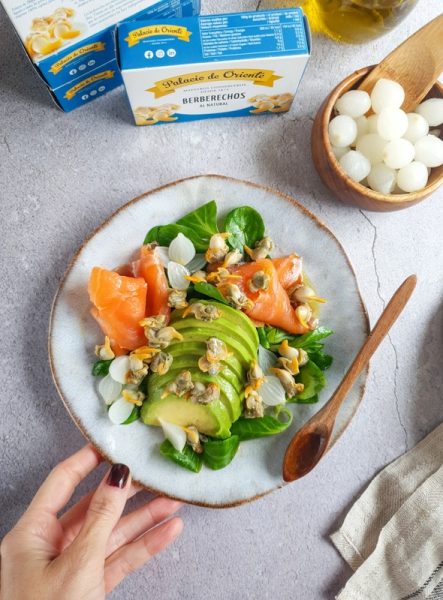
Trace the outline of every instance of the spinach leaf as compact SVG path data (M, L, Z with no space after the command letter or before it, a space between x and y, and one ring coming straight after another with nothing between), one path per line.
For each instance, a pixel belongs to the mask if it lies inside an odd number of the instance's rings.
M231 434L239 437L240 441L244 441L274 435L282 432L288 428L291 424L293 419L292 413L286 409L282 409L279 414L285 416L287 420L284 421L268 415L258 418L246 418L242 417L232 424Z
M228 305L229 304L223 295L219 291L216 287L209 283L203 282L198 282L194 284L193 290L199 294L204 296L209 297L223 304Z
M202 456L193 451L190 446L186 445L182 452L178 452L172 445L169 440L165 440L160 446L160 453L165 457L180 465L180 466L196 473L200 472L202 465Z
M150 243L156 241L162 246L168 246L177 235L181 233L190 239L193 243L197 252L204 252L207 248L209 243L203 243L198 235L192 229L174 224L168 224L170 225L157 226L151 229L145 237L144 244Z
M176 222L177 225L184 226L197 230L204 234L209 238L214 234L218 232L217 221L217 207L216 202L212 200L183 217Z
M320 326L313 330L303 335L299 336L293 336L292 335L293 339L291 339L290 345L297 348L302 348L308 351L312 347L321 340L331 335L333 331L325 327Z
M315 395L309 398L304 399L300 399L298 395L292 398L287 401L289 403L306 404L310 404L317 403L319 399L319 398L318 394Z
M324 353L321 349L314 352L309 351L308 355L310 360L318 366L322 370L327 370L331 365L333 361L333 356Z
M122 424L123 425L131 424L133 422L139 419L140 415L140 407L135 405L130 415L129 416Z
M278 345L286 339L290 345L296 348L301 348L307 351L317 351L323 349L323 344L320 343L321 340L331 335L333 331L325 327L321 326L302 335L292 335L281 329L273 327L267 326L266 325L265 330L268 341L270 345Z
M292 341L296 336L292 335L281 329L269 326L264 327L268 341L268 343L272 346L276 345L280 345L284 340Z
M234 209L228 213L225 219L224 227L225 231L232 233L227 242L232 248L236 248L243 253L245 245L253 247L257 241L261 240L264 236L265 229L263 220L259 213L251 207L247 206L243 206Z
M266 332L264 327L257 327L257 332L259 339L259 341L260 345L266 349L270 349L270 345L268 339L266 335Z
M222 440L217 440L211 439L204 443L203 460L208 467L214 470L222 469L228 465L233 459L238 449L240 441L238 436L232 434L229 438Z
M99 360L94 363L92 369L92 375L95 376L104 376L108 375L109 371L110 364L111 364L113 359L109 360Z
M296 396L294 401L306 400L314 396L324 388L326 384L326 379L320 368L313 362L309 361L306 365L302 366L299 373L296 377L296 381L304 384L304 390Z
M180 219L174 224L156 226L150 229L145 238L144 243L147 244L156 241L161 245L168 246L178 233L182 233L192 241L197 252L205 252L208 247L210 238L213 234L218 233L217 220L217 207L215 201L210 201Z

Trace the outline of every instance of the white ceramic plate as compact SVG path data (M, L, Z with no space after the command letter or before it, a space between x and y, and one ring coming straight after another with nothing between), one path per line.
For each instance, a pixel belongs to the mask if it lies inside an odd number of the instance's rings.
M367 335L368 321L352 267L344 251L334 235L309 212L291 198L257 185L224 177L210 175L183 180L147 193L122 207L94 232L74 257L62 281L54 302L50 325L49 349L52 372L57 389L70 414L85 436L112 462L121 462L129 466L135 479L151 490L192 503L215 507L230 506L255 499L283 485L281 471L284 452L295 431L330 397ZM216 199L221 215L236 206L248 204L256 208L263 216L268 232L277 244L275 256L297 251L303 258L305 270L321 295L329 300L322 310L321 322L334 330L335 334L326 340L326 350L335 357L333 364L327 374L328 382L317 405L289 405L295 416L292 427L279 436L242 443L233 463L223 470L213 471L204 467L199 474L187 472L161 456L158 447L163 438L159 430L138 422L125 426L113 425L107 417L105 406L96 393L96 382L91 374L94 344L101 342L103 336L89 313L90 307L87 284L91 268L96 265L111 269L125 262L141 244L147 231L154 225L172 222L211 199ZM365 374L349 395L338 417L333 442L337 440L350 421L362 398Z

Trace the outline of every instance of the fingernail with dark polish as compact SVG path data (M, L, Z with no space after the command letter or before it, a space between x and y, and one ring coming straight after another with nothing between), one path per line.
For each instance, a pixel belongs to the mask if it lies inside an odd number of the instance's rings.
M122 489L124 488L128 479L130 471L126 465L122 464L116 464L112 466L106 481L108 485Z

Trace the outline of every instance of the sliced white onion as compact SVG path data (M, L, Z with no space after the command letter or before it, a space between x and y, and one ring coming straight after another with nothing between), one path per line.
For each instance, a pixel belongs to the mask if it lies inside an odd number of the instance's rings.
M286 396L285 391L281 383L277 377L273 375L266 375L266 380L260 388L259 393L263 400L263 403L269 406L276 406L280 404L284 404L286 401Z
M203 254L196 254L194 258L186 265L186 267L190 272L191 273L201 270L205 267L206 263L205 255Z
M109 376L117 382L121 384L126 384L126 376L130 369L130 364L129 357L125 355L115 358L110 365L109 370Z
M169 259L182 265L186 265L194 258L196 253L195 248L191 240L181 233L180 233L171 241L169 248Z
M106 404L110 404L119 397L121 393L122 387L121 383L114 380L110 375L106 375L100 382L98 386L98 390Z
M121 424L125 422L131 414L134 407L134 404L127 402L124 398L120 397L114 402L113 402L108 411L108 415L111 421L115 424Z
M187 438L186 433L183 428L179 426L159 418L159 421L166 439L168 439L173 446L178 452L182 452L185 446Z
M258 359L259 365L265 375L269 370L271 368L275 366L277 360L277 356L271 351L264 348L263 346L259 345L258 355Z
M154 253L163 265L166 268L169 261L170 260L169 255L169 247L165 246L157 246L154 251Z
M190 282L184 278L190 274L187 268L181 264L171 261L167 264L168 277L171 288L181 290L185 290L190 286Z

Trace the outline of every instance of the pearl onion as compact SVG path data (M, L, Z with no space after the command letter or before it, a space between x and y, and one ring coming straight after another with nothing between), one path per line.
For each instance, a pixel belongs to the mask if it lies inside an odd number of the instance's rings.
M423 163L428 167L437 167L443 164L443 141L435 136L433 135L428 135L415 142L415 149L417 160Z
M394 139L401 138L406 133L408 126L408 119L405 112L397 108L384 108L378 116L377 127L378 134L384 139L389 141Z
M371 95L372 108L374 112L378 114L382 112L383 109L390 108L400 108L403 103L405 94L402 86L395 81L384 79L378 80L373 89Z
M337 159L338 160L345 154L348 152L349 152L350 148L349 146L341 147L332 146L332 151L334 155Z
M337 101L335 105L336 110L341 114L356 118L365 114L371 108L371 100L368 93L360 90L352 90L343 94Z
M424 117L418 114L414 113L407 113L408 123L408 127L403 137L409 141L413 143L422 137L428 134L429 130L429 126L427 122Z
M443 123L443 98L431 98L423 102L417 107L415 111L419 114L424 117L430 126L438 126Z
M358 138L368 133L368 119L364 115L354 119L356 123L357 127L357 138Z
M415 149L413 144L406 139L400 138L391 141L387 143L383 151L383 160L386 165L392 169L399 169L407 165L413 161L415 154Z
M378 116L379 115L375 114L368 117L367 118L367 129L368 129L367 133L377 133L377 124Z
M357 136L357 126L354 120L350 116L344 115L339 115L332 119L329 124L329 135L332 146L343 147L348 146L353 143Z
M351 150L342 157L339 162L342 168L350 178L358 182L364 179L369 173L371 169L371 165L368 159L362 154L360 152Z
M121 384L125 384L126 382L127 375L130 369L130 361L128 355L123 355L115 358L110 365L109 370L109 374L113 380Z
M428 172L426 166L422 163L417 161L413 161L398 171L397 184L400 189L405 192L414 192L423 189L426 185L428 178Z
M367 134L358 139L356 147L357 151L361 153L373 164L379 163L383 161L383 150L387 143L383 138L376 134Z
M384 194L389 194L393 192L396 186L396 171L381 163L380 163L373 166L368 176L368 184L373 190Z

